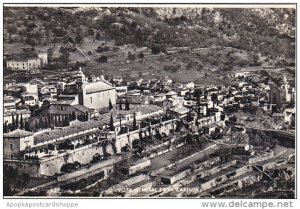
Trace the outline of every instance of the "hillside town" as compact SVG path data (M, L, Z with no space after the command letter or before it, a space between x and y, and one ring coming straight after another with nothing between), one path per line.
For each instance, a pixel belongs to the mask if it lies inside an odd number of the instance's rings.
M86 60L74 62L52 59L50 51L26 46L19 47L19 54L4 51L4 71L3 122L4 196L82 196L105 197L186 197L265 198L295 198L295 135L296 105L295 68L290 64L275 66L267 62L259 66L248 65L233 69L224 76L215 78L208 72L201 72L203 80L215 80L209 83L194 82L193 80L179 81L168 75L149 70L134 71L130 69L118 68L120 73L112 73L100 64L94 63L78 45L67 43ZM165 52L151 53L151 48L139 47L132 51L130 45L125 45L119 48L125 54L130 64L135 62L129 57L143 49L143 59L163 59L169 54L196 50L189 47L167 47ZM60 49L60 60L67 54L63 47L55 46ZM258 60L268 59L260 54ZM61 38L69 43L68 36ZM108 48L111 42L104 42Z

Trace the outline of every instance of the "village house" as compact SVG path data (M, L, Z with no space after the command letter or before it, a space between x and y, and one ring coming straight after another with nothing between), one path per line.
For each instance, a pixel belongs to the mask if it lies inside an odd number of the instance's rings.
M37 57L33 57L23 58L17 57L10 60L7 60L7 68L9 68L13 70L26 71L28 71L35 68L39 69L43 67L48 64L48 57L47 53L38 53Z

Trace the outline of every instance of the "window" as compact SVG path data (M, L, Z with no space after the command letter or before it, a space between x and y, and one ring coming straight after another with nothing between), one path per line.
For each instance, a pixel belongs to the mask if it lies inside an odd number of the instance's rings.
M90 97L90 103L92 103L92 97Z
M11 154L11 159L13 159L13 154Z
M13 149L13 145L11 143L10 145L10 149Z

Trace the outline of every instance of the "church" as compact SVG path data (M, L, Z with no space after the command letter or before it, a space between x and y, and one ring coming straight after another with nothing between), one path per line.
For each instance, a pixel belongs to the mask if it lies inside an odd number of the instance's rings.
M115 87L103 78L105 77L101 75L101 78L97 78L93 77L92 82L88 82L88 80L82 71L82 69L80 68L75 80L78 96L78 103L91 109L100 109L105 108L109 106L109 99L114 106L116 103L116 94Z
M104 76L98 77L92 77L90 83L87 78L80 67L75 80L75 81L65 84L63 88L58 87L58 92L60 92L58 95L58 103L64 103L72 105L82 105L90 109L98 110L103 108L107 108L109 105L109 99L114 106L116 103L116 93L115 88L112 84L105 80Z

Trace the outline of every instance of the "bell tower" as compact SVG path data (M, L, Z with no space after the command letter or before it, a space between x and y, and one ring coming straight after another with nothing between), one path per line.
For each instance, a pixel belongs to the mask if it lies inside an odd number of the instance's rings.
M79 67L79 70L76 77L76 82L75 80L78 96L79 104L84 105L84 99L86 90L85 89L85 84L87 83L87 79L83 72L82 71L81 67Z

